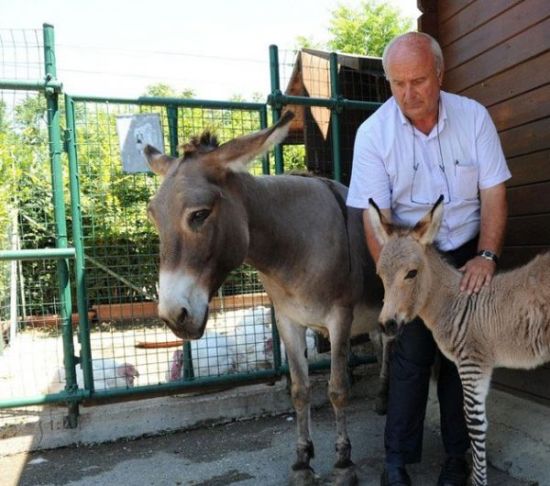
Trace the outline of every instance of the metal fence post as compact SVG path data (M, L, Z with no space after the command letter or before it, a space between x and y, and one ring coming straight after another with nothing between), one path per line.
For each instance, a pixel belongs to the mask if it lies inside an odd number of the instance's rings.
M272 120L274 124L280 119L282 106L279 100L279 96L281 96L280 83L278 48L276 45L269 46L270 68L271 90L271 96L270 94L272 113ZM284 165L282 147L281 145L276 145L274 149L275 165L275 174L281 174L284 172Z
M81 206L80 197L80 184L77 153L76 148L76 132L74 102L70 96L65 95L65 111L67 127L65 134L65 147L68 155L69 165L69 184L71 207L73 244L75 248L75 264L76 286L77 306L79 318L80 365L83 371L84 388L93 392L93 379L88 310L88 303L85 270L85 258L83 238Z
M267 109L264 105L259 111L260 129L264 129L267 128ZM262 156L262 173L265 175L269 175L270 171L269 160L269 154L267 153Z
M178 107L173 105L166 106L168 124L168 128L170 151L170 155L176 157L178 156Z
M168 105L166 108L168 124L168 132L170 151L170 155L174 157L178 157L178 107L174 105ZM194 379L194 372L191 345L189 341L183 343L183 380L188 381Z
M46 89L48 133L50 161L51 165L54 212L56 231L56 247L61 248L67 248L67 234L63 188L63 177L61 160L62 146L60 124L59 89L48 87L48 82L57 79L53 26L44 23L43 29L45 75ZM57 265L60 305L61 325L64 353L64 364L66 376L66 389L69 393L77 390L74 350L71 316L71 293L69 280L68 259L59 259ZM72 428L77 426L78 408L78 402L68 402L69 412L67 419L67 427Z
M336 53L330 53L329 58L331 97L337 104L331 109L331 128L332 142L333 164L333 179L341 183L341 153L340 130L340 113L342 108L338 103L340 99L340 92L338 78L338 59Z

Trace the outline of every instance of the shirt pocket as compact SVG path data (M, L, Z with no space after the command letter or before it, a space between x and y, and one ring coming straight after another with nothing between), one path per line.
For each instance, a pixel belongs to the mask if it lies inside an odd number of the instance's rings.
M466 200L477 199L479 189L478 187L479 171L477 164L471 163L466 164L456 163L454 169L455 173L454 188L455 196L460 199Z

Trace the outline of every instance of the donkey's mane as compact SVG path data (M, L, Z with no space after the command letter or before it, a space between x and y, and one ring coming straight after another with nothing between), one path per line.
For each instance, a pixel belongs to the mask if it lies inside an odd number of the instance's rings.
M219 142L216 134L213 133L209 130L205 130L201 135L197 136L193 136L188 143L182 145L183 153L183 160L196 156L195 155L207 153L212 151L219 147Z
M427 251L429 249L436 253L442 260L450 264L451 261L449 256L447 255L445 251L440 248L439 247L436 243L432 243L426 246Z
M458 271L454 265L451 256L441 249L435 244L431 244L426 248L431 250L437 255L440 260L450 267L456 272L458 272Z

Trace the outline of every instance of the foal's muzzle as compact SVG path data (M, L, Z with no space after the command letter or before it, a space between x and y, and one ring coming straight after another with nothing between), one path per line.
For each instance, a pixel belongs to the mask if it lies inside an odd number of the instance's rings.
M392 319L387 321L381 326L384 334L390 337L394 337L398 334L400 326L398 322L394 319Z

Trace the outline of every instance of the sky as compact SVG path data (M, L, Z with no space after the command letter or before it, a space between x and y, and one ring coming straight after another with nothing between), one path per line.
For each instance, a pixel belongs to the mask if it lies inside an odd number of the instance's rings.
M170 84L177 92L192 88L196 98L223 100L239 95L249 100L257 92L264 98L270 92L268 54L270 44L278 45L280 62L290 67L294 61L293 49L299 35L324 43L329 37L328 27L331 14L339 4L357 8L361 0L205 0L201 1L177 0L159 0L147 2L140 0L0 0L0 30L0 37L13 34L13 29L40 29L43 23L53 24L55 31L58 77L63 83L65 92L75 95L91 95L132 98L142 95L148 85L160 83ZM408 17L417 19L416 0L391 0ZM286 66L281 73L283 87L291 68Z

